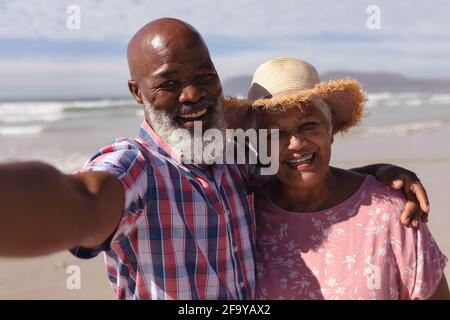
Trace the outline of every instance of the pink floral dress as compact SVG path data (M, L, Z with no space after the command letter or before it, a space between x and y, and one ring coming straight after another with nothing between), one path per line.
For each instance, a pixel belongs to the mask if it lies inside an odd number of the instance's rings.
M257 217L257 251L256 260L257 278L256 299L427 299L433 294L443 274L447 259L440 251L426 224L421 224L417 230L404 227L400 222L400 216L405 202L403 194L384 185L371 176L367 176L357 192L341 204L329 210L307 213L286 211L271 202L266 188L257 195L256 203Z

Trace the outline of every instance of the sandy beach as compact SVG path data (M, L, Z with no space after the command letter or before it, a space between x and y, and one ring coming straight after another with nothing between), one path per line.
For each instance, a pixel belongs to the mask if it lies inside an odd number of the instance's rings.
M62 252L45 257L21 259L0 259L0 299L23 299L27 300L31 299L46 300L50 299L63 300L68 299L72 300L87 299L115 299L115 295L108 282L102 256L89 261L81 260L73 256L67 252ZM80 267L81 275L81 288L69 290L66 285L69 274L67 274L67 266L76 265Z
M372 129L372 134L356 130L347 136L337 136L333 147L332 165L345 168L350 168L372 163L385 162L403 166L417 173L428 190L431 206L430 228L443 253L450 257L450 238L448 231L450 227L450 212L448 202L450 191L450 149L447 141L450 136L449 116L443 117L438 114L432 116L428 113L429 121L443 121L441 126L421 126L413 125L406 128L391 127L387 133L379 130L379 126L385 120L379 119L371 125L378 130ZM50 256L30 259L0 259L0 299L115 299L114 294L108 282L102 255L91 261L77 259L67 252L62 252ZM65 167L57 156L54 164L69 171L82 164L82 159L87 161L86 149L92 154L99 147L121 133L107 131L95 137L95 132L80 133L97 139L76 139L77 134L73 129L57 134L51 133L39 136L23 136L12 139L0 137L3 149L12 151L10 155L3 154L2 162L12 158L30 159L29 158L51 159L52 153L58 156L57 149L64 150L70 148L76 151L84 151ZM66 271L69 265L78 265L81 270L81 290L67 290L66 285L68 275ZM134 109L129 109L133 116L129 116L128 131L122 133L133 136L129 132L136 132L139 121ZM41 153L33 153L33 149L26 146L34 146L36 141L41 141L40 150L51 150L44 156L40 157ZM73 144L68 146L55 142L61 134L65 140L70 135ZM450 280L450 268L446 267L446 277ZM121 126L120 130L126 131Z

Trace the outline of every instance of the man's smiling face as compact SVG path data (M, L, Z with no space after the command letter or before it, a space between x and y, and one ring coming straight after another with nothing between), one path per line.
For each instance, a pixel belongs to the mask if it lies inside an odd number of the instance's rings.
M207 48L200 35L189 26L181 23L176 20L164 20L138 33L130 43L128 54L131 74L133 79L130 83L130 89L138 102L142 104L146 102L155 110L165 113L174 123L178 127L185 128L192 132L195 121L201 121L203 130L208 129L213 123L214 114L220 106L220 102L223 98L221 83L211 59ZM148 112L150 112L146 106L146 120L152 125Z
M191 26L179 20L166 18L151 22L135 34L128 47L128 60L132 80L129 81L129 89L135 99L139 104L143 104L146 121L160 137L174 149L180 153L186 161L191 161L200 152L204 151L206 147L215 150L214 155L208 154L198 161L213 163L223 152L224 140L216 139L204 141L202 136L194 128L194 122L204 132L208 129L218 129L224 138L225 124L222 107L224 99L222 93L221 83L210 57L208 49L199 33ZM179 132L188 130L188 136L184 135L180 138ZM194 146L202 145L203 150L194 150Z

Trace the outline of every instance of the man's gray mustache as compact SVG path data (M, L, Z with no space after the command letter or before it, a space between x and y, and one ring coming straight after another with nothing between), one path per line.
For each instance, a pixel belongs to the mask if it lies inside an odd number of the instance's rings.
M194 112L200 109L202 109L206 107L209 108L214 107L216 106L218 102L216 101L206 100L202 100L196 103L184 104L176 111L175 115L187 113Z

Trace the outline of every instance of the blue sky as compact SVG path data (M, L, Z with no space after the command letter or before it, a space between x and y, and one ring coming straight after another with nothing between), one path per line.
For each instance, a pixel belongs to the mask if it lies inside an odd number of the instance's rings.
M125 56L126 45L131 36L144 24L153 19L166 16L177 17L190 23L202 33L211 51L213 59L222 79L244 74L251 74L258 65L270 58L278 56L294 56L308 60L315 65L320 72L331 70L344 70L400 73L414 77L437 77L450 78L450 2L445 0L415 1L348 1L301 0L267 1L250 0L238 1L185 0L181 1L119 0L0 0L0 99L48 97L126 96L128 73ZM69 5L77 5L81 10L81 30L69 30L66 26L68 15L66 11ZM365 11L369 5L376 5L380 8L381 30L369 30L366 24L369 14Z

